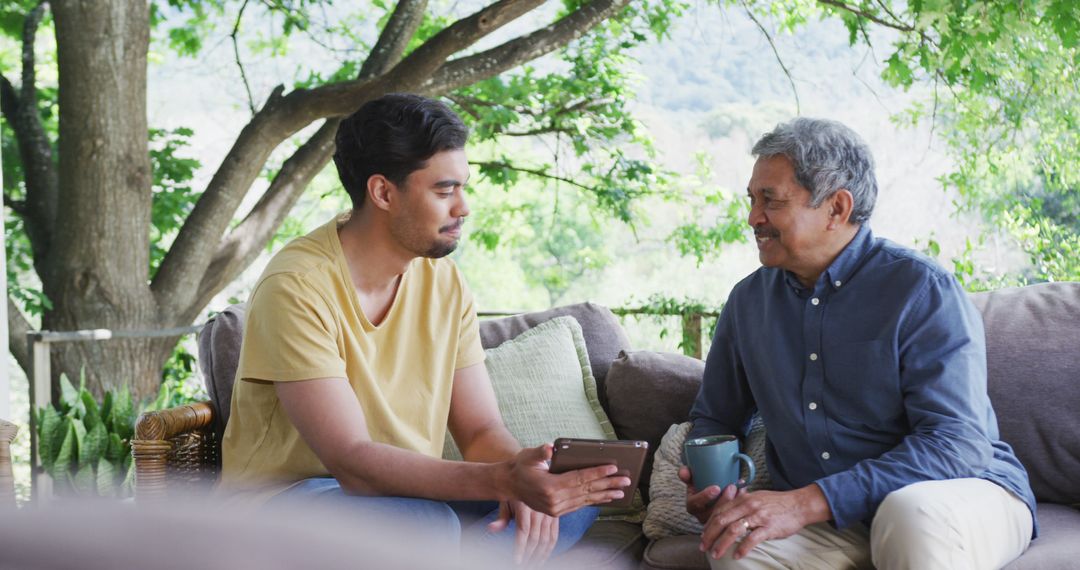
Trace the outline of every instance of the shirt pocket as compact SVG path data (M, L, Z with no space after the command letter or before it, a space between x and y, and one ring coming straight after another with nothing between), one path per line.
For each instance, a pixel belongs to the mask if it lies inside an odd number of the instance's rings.
M876 340L839 343L833 346L824 354L825 386L823 398L826 405L826 413L854 420L865 425L878 425L889 423L903 413L902 395L899 386L899 368L892 348L889 342Z

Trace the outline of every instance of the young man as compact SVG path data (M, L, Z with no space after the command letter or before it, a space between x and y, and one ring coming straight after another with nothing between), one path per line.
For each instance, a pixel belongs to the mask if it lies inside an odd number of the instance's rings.
M470 174L464 150L468 129L444 104L414 95L394 94L369 102L339 125L334 158L342 183L352 199L353 210L286 246L268 265L251 295L230 418L223 441L223 485L237 491L279 501L318 501L351 508L361 515L404 521L433 540L457 543L463 522L490 541L495 532L519 562L541 561L579 539L597 515L593 506L622 496L630 481L608 466L555 475L548 473L551 445L523 450L503 425L485 367L472 298L455 264L444 257L456 248L468 210L463 189ZM464 463L440 460L447 428L463 452Z
M872 156L864 141L848 128L832 121L796 119L765 135L752 150L758 158L748 188L751 208L749 216L763 266L735 286L721 315L707 360L702 387L691 413L693 437L714 434L743 434L755 410L768 428L767 463L777 491L737 492L734 486L688 490L687 509L705 524L701 547L715 568L851 568L908 569L997 568L1023 553L1033 535L1035 502L1025 471L1007 444L999 440L996 419L987 394L985 342L981 317L955 279L926 257L873 235L867 224L877 196ZM679 475L689 484L691 473L684 467Z

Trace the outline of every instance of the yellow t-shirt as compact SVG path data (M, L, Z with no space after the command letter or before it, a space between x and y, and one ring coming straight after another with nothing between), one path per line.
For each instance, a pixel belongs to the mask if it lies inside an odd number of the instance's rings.
M325 467L291 424L278 400L273 383L328 377L347 377L362 408L371 440L440 458L446 434L454 371L484 361L473 300L455 264L448 259L417 258L403 274L392 306L379 326L372 325L362 313L336 231L342 217L287 245L269 262L250 298L229 420L222 444L223 463L222 488L266 498L305 478L330 475Z

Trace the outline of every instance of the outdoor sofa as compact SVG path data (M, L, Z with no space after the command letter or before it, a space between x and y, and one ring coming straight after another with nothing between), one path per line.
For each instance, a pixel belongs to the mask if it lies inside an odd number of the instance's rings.
M972 294L972 299L983 315L987 338L989 390L997 415L1002 439L1011 444L1027 469L1038 501L1039 535L1025 554L1006 568L1052 570L1080 566L1080 403L1080 283L1051 283ZM481 336L485 348L495 347L552 318L570 315L580 324L600 402L620 438L648 440L653 451L671 426L685 421L701 380L703 362L677 354L633 350L616 317L605 307L586 303L481 322ZM175 492L216 479L220 438L226 417L218 410L228 410L243 321L243 305L236 305L215 316L200 335L200 366L208 383L211 401L144 415L138 422L133 449L137 470L136 501L146 503L159 502ZM600 520L579 544L552 564L556 567L695 569L709 567L694 535L671 536L651 541L644 536L642 524L625 520ZM649 473L642 477L643 497L648 497Z

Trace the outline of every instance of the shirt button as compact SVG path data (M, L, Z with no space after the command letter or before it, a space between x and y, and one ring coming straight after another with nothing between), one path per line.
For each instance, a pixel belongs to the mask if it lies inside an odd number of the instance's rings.
M808 408L811 410L816 410L818 406L816 403L817 402L811 402L808 404Z
M818 355L815 353L811 353L809 356L809 357L811 361L815 361L818 359Z
M821 454L822 459L826 460L830 459L830 454L826 451Z
M816 306L819 305L820 302L818 298L812 298L811 301L812 305Z
M835 287L840 287L842 284L843 283L839 280L836 280L834 283Z

